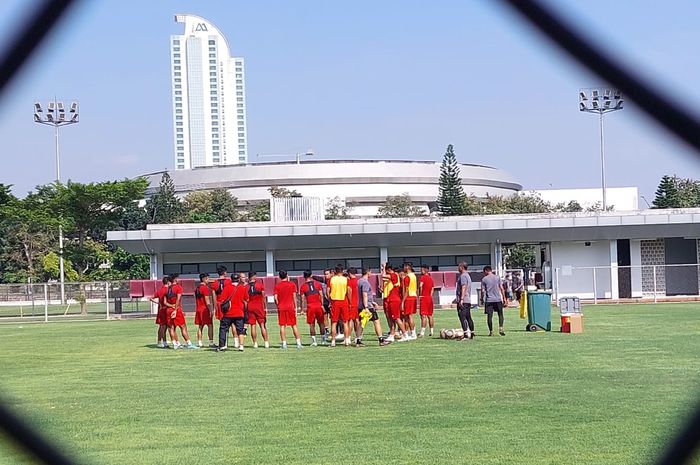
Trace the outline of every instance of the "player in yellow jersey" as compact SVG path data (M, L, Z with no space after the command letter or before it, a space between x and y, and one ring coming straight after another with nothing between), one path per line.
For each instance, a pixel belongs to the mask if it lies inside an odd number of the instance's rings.
M413 267L411 262L406 262L403 266L405 275L402 284L402 315L407 334L409 339L416 339L415 324L413 320L413 316L417 310L418 282L417 278L414 272Z

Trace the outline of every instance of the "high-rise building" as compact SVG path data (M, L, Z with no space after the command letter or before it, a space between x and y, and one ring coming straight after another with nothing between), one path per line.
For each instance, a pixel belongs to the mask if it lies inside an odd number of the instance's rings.
M244 58L231 57L228 43L223 35L211 22L193 15L175 15L175 21L185 25L184 35L171 35L170 43L175 157L175 169L189 169L204 166L229 165L247 162L247 136L244 67Z

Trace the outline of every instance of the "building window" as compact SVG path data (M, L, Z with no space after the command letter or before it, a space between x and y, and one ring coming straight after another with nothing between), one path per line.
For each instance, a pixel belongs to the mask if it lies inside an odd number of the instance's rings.
M175 65L174 68L176 70L181 70L181 66L177 65Z
M239 151L239 155L245 155L245 151L241 150Z
M174 61L173 59L173 63L179 65L181 63L179 59L175 59ZM179 67L178 68L179 70Z
M174 82L179 83L181 82L181 78L176 78L175 77ZM179 75L179 73L175 74L178 75Z
M242 78L242 74L236 74L235 77L238 78Z
M245 133L239 132L238 135L238 137L243 138L241 137L245 137ZM240 138L239 141L241 141ZM240 128L239 129L240 131Z
M179 165L178 164L177 169L184 169L184 165Z
M180 43L181 42L177 39L173 39L173 45L179 45Z
M239 102L243 102L244 99L241 97L237 97L237 101Z
M180 58L180 53L174 53L173 56L175 58ZM179 64L179 61L178 62Z
M218 126L218 122L216 121L212 121L212 126Z
M216 81L216 78L210 78L210 83L216 83L217 79Z
M218 101L218 97L216 96L212 96L211 99L212 102L214 102Z
M218 151L219 150L219 146L217 145L213 145L212 148L214 151Z
M177 146L177 150L181 151L184 150L184 146ZM178 155L185 155L182 153L178 153Z
M210 66L210 70L215 70L218 68L215 66Z
M183 132L183 128L176 128L176 132L181 133Z
M182 97L178 96L176 96L175 99L176 102L181 101L182 101Z
M183 116L181 115L176 115L176 120L182 120L183 118Z
M216 43L216 41L214 40L209 40L208 43L210 45L215 45Z
M245 145L241 144L237 147L240 149L245 149Z
M236 86L237 91L238 90L242 90L244 88L241 86Z
M238 103L237 106L238 108L242 108L245 106L241 103Z
M173 87L176 89L181 89L181 84L177 84Z
M174 47L173 50L174 52L178 52L180 51L180 47Z
M219 128L212 128L213 133L214 132L218 132Z
M218 109L212 108L211 111L212 114L214 114L218 113Z
M218 158L213 158L213 163L220 163L220 159Z
M182 95L182 91L180 91L176 90L175 93L175 95Z
M242 84L242 80L238 79L236 80L236 84Z
M238 109L240 110L237 110L238 115L239 114L243 114L243 110L242 109Z
M175 104L176 108L180 108L182 107L182 103L177 103Z
M218 120L218 116L216 115L211 115L211 118L214 120Z
M175 71L174 74L174 76L180 77L181 76L181 72L177 71ZM175 83L176 82L180 82L180 81L176 79Z
M235 71L238 72L242 72L242 68L235 68Z
M242 62L238 61L236 61L235 64L237 66L242 66Z
M218 151L214 151L213 154L214 157L219 157L219 153ZM218 150L218 148L217 148L213 150Z
M183 122L176 122L176 126L183 126Z
M214 47L209 47L209 52L216 52L216 48Z
M237 96L242 96L243 94L243 92L239 91L237 92L236 93Z
M176 109L176 114L182 114L182 110L180 109Z
M245 139L243 139L239 138L238 141L240 143L245 143Z
M209 56L210 59L215 58L216 58L216 54L214 53L210 53Z
M210 72L210 77L213 76L215 77L217 74L216 72Z
M238 115L237 117L239 121L240 119L239 123L243 121L242 120L244 120L244 116L241 114ZM243 113L242 112L242 110L239 110L239 113Z

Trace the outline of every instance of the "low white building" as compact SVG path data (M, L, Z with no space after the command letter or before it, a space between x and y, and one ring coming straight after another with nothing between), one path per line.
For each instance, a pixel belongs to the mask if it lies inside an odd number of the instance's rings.
M615 299L688 295L697 296L699 287L698 261L700 229L700 209L574 213L453 217L394 218L276 223L237 223L150 225L144 231L110 231L107 240L131 252L150 254L153 279L173 272L194 278L199 273L214 273L218 264L224 264L233 272L255 271L270 276L283 269L296 276L308 268L317 273L340 262L349 267L370 266L376 271L383 262L399 264L405 261L427 264L439 271L453 272L459 262L466 261L476 280L483 265L490 265L503 274L503 246L516 243L533 244L538 247L537 262L538 282L542 287L553 290L554 296L577 296L587 299ZM454 291L447 289L444 298L449 301Z

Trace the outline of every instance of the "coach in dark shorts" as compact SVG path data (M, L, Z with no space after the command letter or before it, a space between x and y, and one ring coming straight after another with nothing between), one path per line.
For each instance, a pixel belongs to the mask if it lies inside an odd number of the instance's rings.
M487 317L487 322L489 330L489 336L493 336L493 313L496 312L499 318L499 334L505 337L504 328L504 318L503 307L505 299L505 292L500 277L493 274L491 266L487 266L482 269L485 275L482 279L481 284L481 291Z

